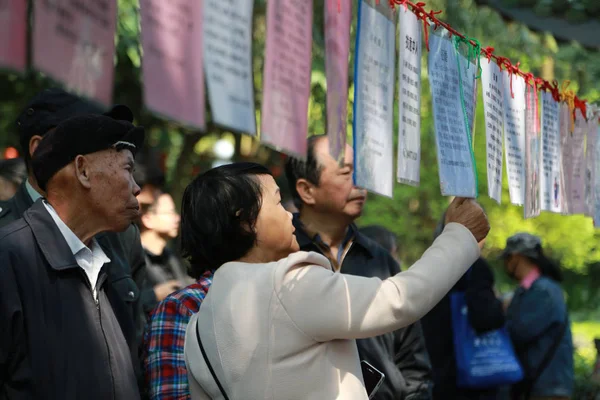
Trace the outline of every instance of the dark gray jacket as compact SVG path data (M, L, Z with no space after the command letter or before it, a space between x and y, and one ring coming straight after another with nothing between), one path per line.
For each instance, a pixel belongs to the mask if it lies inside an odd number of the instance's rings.
M391 333L371 338L357 340L358 349L361 360L365 360L386 375L384 381L374 398L375 400L426 399L431 399L431 366L422 333L419 322ZM391 255L381 246L360 233L355 226L351 224L352 245L345 256L340 269L342 273L367 277L377 277L381 279L386 279L400 272L400 267ZM310 238L303 229L302 224L296 216L294 220L295 232L301 251L313 251L323 254L316 238Z
M85 273L78 265L67 243L42 203L39 199L20 219L0 229L0 399L111 399L120 400L139 399L133 360L137 352L134 325L128 305L107 278L110 264L103 266L96 287L99 302L94 301L91 287ZM118 260L119 254L102 246L110 260Z
M526 375L530 375L540 364L544 356L561 333L563 324L567 319L567 326L554 355L533 385L531 397L568 397L572 395L574 383L573 346L570 324L567 317L567 309L562 290L558 283L547 277L542 276L535 281L528 290L520 287L516 290L507 312L507 326L517 354L523 365Z

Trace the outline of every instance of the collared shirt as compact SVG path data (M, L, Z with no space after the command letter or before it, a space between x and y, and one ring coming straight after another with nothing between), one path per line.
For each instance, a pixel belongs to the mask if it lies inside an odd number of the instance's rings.
M538 268L534 268L521 280L520 284L524 289L528 290L532 285L541 275L541 274Z
M185 337L187 325L193 314L198 311L212 282L213 271L206 271L197 282L169 295L161 302L157 306L152 313L144 335L143 356L144 372L149 389L150 399L171 400L186 400L191 399L184 354Z
M26 185L27 192L29 195L33 203L42 197L40 193L36 191L30 183L29 180L26 180L25 187Z
M294 217L296 221L302 228L305 233L310 236L312 241L321 251L321 253L327 257L331 263L335 271L339 271L343 260L348 251L352 245L356 232L356 228L354 224L348 226L345 237L340 244L335 259L332 258L333 254L329 245L323 241L319 233L312 235L305 228L299 218L298 213Z
M72 252L78 265L83 269L87 276L93 293L94 298L97 302L97 290L96 285L100 271L103 265L111 261L106 255L94 237L91 241L91 249L86 246L61 219L52 206L44 200L44 205L60 231Z

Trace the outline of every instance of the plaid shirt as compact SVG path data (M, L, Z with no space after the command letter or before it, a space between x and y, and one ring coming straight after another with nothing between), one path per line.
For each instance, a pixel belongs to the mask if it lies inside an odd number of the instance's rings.
M197 282L171 294L156 306L150 317L144 336L143 356L146 381L149 387L149 397L154 400L190 400L190 394L184 355L184 344L187 325L192 315L197 312L212 282L213 271L206 271Z

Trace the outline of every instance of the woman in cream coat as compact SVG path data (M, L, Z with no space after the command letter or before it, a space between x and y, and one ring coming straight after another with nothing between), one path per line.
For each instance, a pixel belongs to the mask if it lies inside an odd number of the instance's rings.
M267 169L256 164L242 163L215 168L197 177L185 191L182 208L182 246L193 265L203 265L215 271L212 284L198 314L192 317L187 329L185 344L185 356L192 399L273 400L323 399L367 400L368 396L365 389L355 339L380 335L413 323L424 315L444 296L480 255L480 245L490 229L484 211L472 200L456 199L448 208L446 229L411 269L385 280L334 273L328 260L319 254L299 252L290 215L283 207L278 187Z

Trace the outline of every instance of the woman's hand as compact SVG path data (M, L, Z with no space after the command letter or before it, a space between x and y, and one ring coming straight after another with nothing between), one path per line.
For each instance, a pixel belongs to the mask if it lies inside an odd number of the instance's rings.
M446 212L446 224L454 222L462 225L469 229L481 247L483 247L484 240L488 235L490 228L489 222L485 213L479 204L474 200L460 197L456 197L449 206Z

